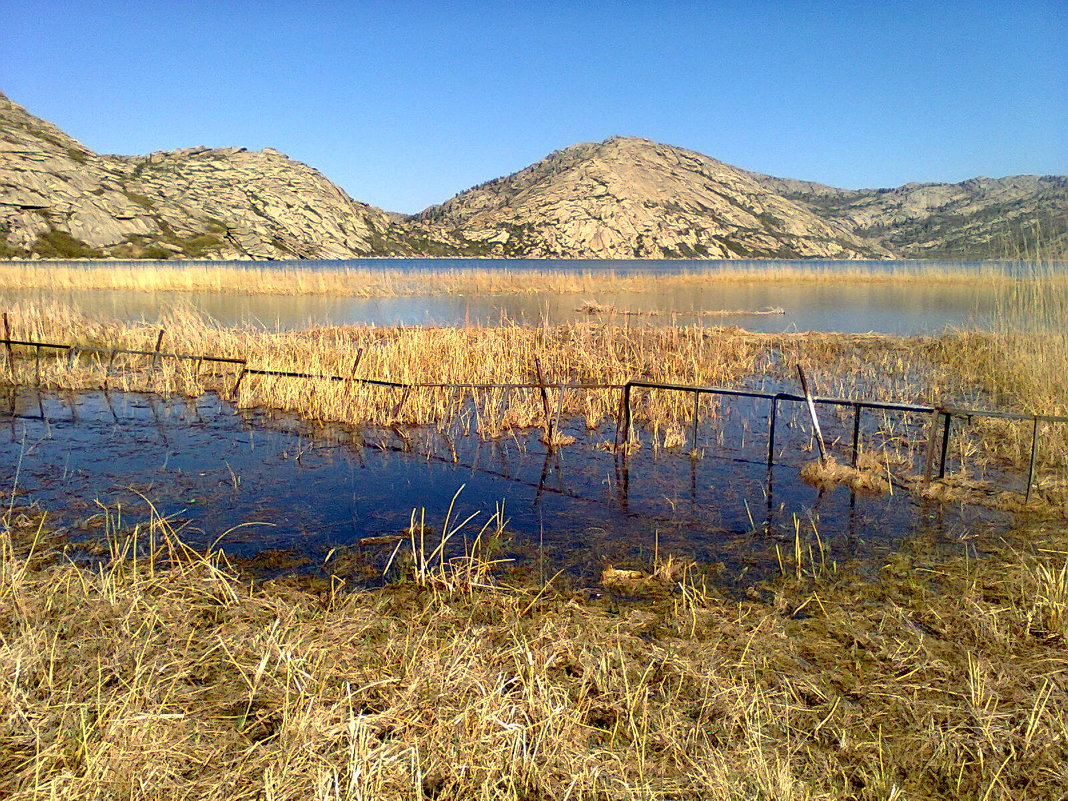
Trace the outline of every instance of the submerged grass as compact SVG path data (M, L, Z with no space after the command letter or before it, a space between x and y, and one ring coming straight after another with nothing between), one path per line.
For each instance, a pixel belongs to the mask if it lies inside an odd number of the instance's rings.
M443 328L326 327L297 332L270 332L252 327L227 329L190 310L176 310L162 320L164 351L248 359L249 366L275 370L358 376L403 383L482 384L538 382L539 371L549 384L595 383L617 385L636 379L686 384L795 389L794 365L802 364L820 395L1050 414L1068 414L1068 328L1056 325L1056 307L1044 329L1005 327L991 332L951 331L936 336L900 337L824 333L754 334L735 327L684 326L652 328L585 322L564 325ZM241 381L238 405L293 411L310 420L365 425L429 425L455 423L464 431L491 438L533 428L547 429L559 419L582 419L590 429L615 425L621 397L617 389L559 390L440 387L403 390L340 382L249 375ZM0 375L0 381L44 384L55 388L144 390L195 396L210 389L232 397L238 369L190 362L127 355L36 359L25 349ZM93 320L61 305L24 303L11 309L14 336L39 341L152 350L160 331L152 325ZM963 468L996 460L1020 467L1030 459L1031 423L977 418L959 422L951 455ZM657 447L691 447L692 395L643 390L633 394L635 423L648 429ZM899 416L878 421L884 442L895 442L894 461L915 469L927 436L915 419L910 429ZM1042 426L1040 469L1058 469L1068 463L1068 425ZM723 404L704 402L699 412L706 423L723 413ZM553 430L555 446L569 440Z
M309 295L322 294L352 297L389 297L415 295L468 294L492 295L538 293L654 292L676 287L690 287L719 283L769 282L788 283L920 283L973 285L976 281L1011 286L1016 282L1008 265L992 264L980 268L918 263L886 270L838 265L771 264L742 267L731 265L713 271L704 269L688 273L657 275L567 269L513 270L444 267L411 273L400 270L355 268L261 267L226 264L129 264L89 263L78 265L0 262L0 289L171 291L253 294Z
M144 527L111 530L111 556L96 567L72 563L38 516L16 512L7 517L0 553L0 796L15 799L495 799L799 801L813 799L1056 799L1068 784L1067 541L1063 529L1032 533L1028 540L998 547L985 559L932 560L921 541L890 559L873 581L844 568L828 569L800 542L782 578L742 601L720 598L697 579L698 569L650 567L674 589L659 600L590 602L549 588L507 589L442 582L405 583L377 591L346 592L338 580L319 587L280 580L257 583L238 580L218 554L195 554L158 518Z
M874 577L828 561L817 528L797 523L793 549L779 549L780 577L739 600L719 596L695 564L657 555L646 571L606 571L605 586L658 585L640 602L610 594L596 603L550 586L508 587L496 580L488 539L504 524L501 509L462 558L445 557L462 524L446 521L435 538L416 516L399 550L408 552L409 581L374 591L346 591L343 575L322 583L242 580L218 553L197 554L162 520L108 528L108 554L100 563L78 563L38 512L15 509L12 499L0 524L0 796L18 799L420 799L585 800L1057 799L1068 783L1068 535L1061 520L994 543L980 531L966 532L964 555L947 559L919 537L888 557ZM221 328L186 312L166 320L166 350L248 357L257 366L345 373L361 351L360 374L397 380L509 381L532 378L540 364L548 380L655 378L696 383L785 382L801 362L820 392L939 402L973 400L1050 413L1068 405L1068 353L1054 295L1042 326L1009 294L1000 330L910 339L832 335L757 335L734 329L693 327L656 330L597 325L479 329L325 329L281 334ZM450 392L374 400L380 390L266 378L243 387L240 403L291 409L316 420L418 423L465 412ZM152 349L156 329L88 319L61 307L22 305L11 314L17 337ZM110 378L112 387L196 394L212 387L227 394L234 376L194 375L190 366L117 359ZM536 393L477 393L471 425L485 435L544 423L544 403ZM692 399L648 393L635 402L639 422L683 442ZM50 386L96 387L106 378L102 363L43 359L40 378ZM614 413L617 394L568 392L559 407L595 425ZM990 430L991 456L1023 462L1007 425ZM1051 438L1044 455L1048 466L1068 463L1068 442ZM2 380L33 382L33 358L21 358Z

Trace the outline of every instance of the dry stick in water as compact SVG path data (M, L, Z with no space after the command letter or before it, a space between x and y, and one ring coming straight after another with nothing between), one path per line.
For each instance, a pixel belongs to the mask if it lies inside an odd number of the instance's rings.
M939 417L940 411L936 409L931 412L929 427L929 434L926 451L924 475L924 483L929 484L932 478L935 449L937 445L939 432Z
M154 350L154 354L151 358L151 366L153 371L158 370L160 365L160 355L162 343L165 333L165 329L160 329L157 338Z
M827 463L827 455L826 448L821 429L818 419L812 394L811 394L805 374L801 365L797 364L796 366L809 412L820 453L820 457L821 463Z
M544 377L540 362L536 355L534 359L543 409L546 431L546 438L551 444L553 431L548 394Z

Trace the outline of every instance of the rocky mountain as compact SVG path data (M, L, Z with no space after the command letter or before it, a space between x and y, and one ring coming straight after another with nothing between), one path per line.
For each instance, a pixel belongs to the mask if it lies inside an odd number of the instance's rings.
M408 239L406 229L386 212L354 200L317 171L270 148L263 150L193 148L131 157L98 154L0 94L0 256L248 259L313 258L332 259L419 251Z
M770 190L753 174L697 153L643 139L619 138L568 147L512 175L482 184L418 215L412 222L426 233L444 237L462 249L502 256L628 258L890 258L894 253L879 242L859 235L849 226L820 216L807 205Z
M757 176L765 187L803 205L824 219L834 221L867 240L877 241L903 257L918 259L946 258L953 259L1027 258L1045 254L1063 257L1068 251L1068 176L1019 176L997 179L977 178L955 184L933 183L910 183L898 188L850 191L806 182Z
M1068 253L1068 178L1056 176L976 179L958 184L910 184L896 189L848 190L749 172L692 151L635 138L616 138L564 148L517 173L482 184L411 217L384 211L354 200L319 172L272 149L194 148L135 156L100 155L0 94L0 257L72 258L337 259L377 255L449 255L578 258L999 258L1034 255L1036 243L1047 256Z

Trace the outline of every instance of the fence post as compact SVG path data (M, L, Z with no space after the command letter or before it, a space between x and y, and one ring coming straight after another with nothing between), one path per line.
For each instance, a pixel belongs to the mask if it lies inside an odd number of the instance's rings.
M553 433L559 430L560 424L560 420L566 392L569 385L567 381L559 386L559 393L557 401L557 406L553 423L553 428L549 435L549 449L553 450Z
M935 450L939 432L938 429L938 417L941 410L936 408L931 413L930 419L928 440L926 452L924 474L924 484L930 483L932 477L934 457Z
M553 433L551 415L548 394L546 384L540 362L536 355L534 359L538 381L540 394L542 402L546 433L546 440L551 442Z
M2 316L3 320L7 358L10 372L13 378L15 373L13 350L11 342L11 334L8 313L4 312Z
M770 400L772 400L772 407L769 419L769 439L768 448L767 465L770 469L774 464L775 438L778 404L778 394Z
M232 390L232 395L235 402L239 400L239 393L240 387L247 370L247 362L242 362L240 370Z
M697 442L698 434L699 410L700 393L695 390L694 395L693 422L692 433L692 445L691 452L692 456L696 458L697 454L698 440Z
M948 450L952 423L952 415L947 412L943 412L944 421L943 426L941 450L939 470L939 480L945 477Z
M852 447L851 466L856 467L859 458L860 442L860 418L862 407L860 403L854 403L854 415L853 426Z
M404 405L410 393L411 387L406 385L403 389L400 398L394 407L390 415L391 420L397 417ZM476 408L476 414L477 412L477 400L475 400Z
M112 371L112 368L117 356L117 349L111 349L106 369L105 371L104 384L103 388L106 392L109 388L109 383Z
M151 364L152 371L155 371L159 369L160 359L160 355L162 343L165 333L165 329L160 329L158 333Z

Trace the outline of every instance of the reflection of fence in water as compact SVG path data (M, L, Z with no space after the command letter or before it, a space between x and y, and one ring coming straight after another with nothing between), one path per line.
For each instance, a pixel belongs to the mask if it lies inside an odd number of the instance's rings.
M164 359L192 362L194 380L204 364L231 366L235 374L231 394L238 398L245 376L255 376L350 383L398 390L400 394L390 416L396 418L413 390L489 391L537 390L540 394L547 449L551 452L557 443L565 394L572 391L617 390L621 393L614 443L625 465L634 434L633 391L639 389L694 394L691 442L697 444L701 395L769 401L766 465L770 467L776 462L776 439L780 402L807 404L822 459L826 456L815 405L852 409L851 465L856 466L862 448L862 412L869 411L926 415L928 419L923 474L925 482L932 479L937 459L938 478L945 478L954 419L984 418L1032 422L1025 498L1030 499L1039 453L1041 423L1068 424L1068 417L878 401L812 396L798 367L805 395L633 380L622 384L599 382L547 382L536 357L537 382L491 383L397 382L355 375L364 351L359 349L349 376L268 369L249 366L247 359L200 354L163 353L164 329L159 331L153 351L44 342L12 339L7 312L3 314L5 353L11 378L16 382L15 347L34 349L34 383L41 385L41 351L65 352L69 368L81 356L93 357L99 363L107 357L103 386L105 391L120 356L148 358L149 369L156 370ZM549 389L557 393L555 408L549 396Z

